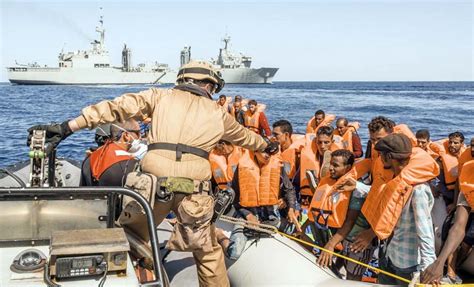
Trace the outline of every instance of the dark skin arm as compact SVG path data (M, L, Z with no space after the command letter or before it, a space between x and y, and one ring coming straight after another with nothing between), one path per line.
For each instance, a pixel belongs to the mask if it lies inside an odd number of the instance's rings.
M336 245L343 241L347 236L350 232L355 224L356 220L360 213L360 210L355 210L349 209L347 215L346 219L343 225L336 233L328 242L324 247L324 248L329 250L334 251ZM317 264L322 267L332 266L332 254L327 252L323 251L317 261Z
M436 260L422 272L420 277L421 283L426 284L440 284L440 281L443 275L443 271L445 263L449 256L451 254L457 249L462 242L464 238L465 234L465 229L469 218L470 208L463 206L458 206L456 212L455 216L455 220L451 228L446 242L441 252Z
M361 231L357 236L350 248L351 250L352 251L356 253L364 251L365 249L369 247L372 241L376 236L376 235L372 229L366 229L368 230Z

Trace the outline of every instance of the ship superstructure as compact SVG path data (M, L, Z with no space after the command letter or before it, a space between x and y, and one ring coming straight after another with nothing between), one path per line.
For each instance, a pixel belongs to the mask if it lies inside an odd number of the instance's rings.
M105 31L103 18L101 15L96 31L99 35L99 40L94 40L91 44L91 48L88 50L70 52L64 53L62 50L58 57L58 67L39 66L37 63L25 65L16 64L15 66L7 67L8 77L11 83L22 84L80 84L84 85L89 84L145 84L174 83L176 78L176 72L170 69L167 65L156 62L151 64L140 64L136 66L132 66L132 50L125 45L122 51L122 66L118 67L112 66L110 60L109 53L105 45Z
M271 84L275 75L279 68L268 68L264 67L260 68L251 68L252 57L239 53L234 52L230 50L230 36L226 35L222 40L224 43L224 47L219 49L219 54L217 59L211 59L212 64L221 71L223 77L226 83L247 84ZM191 58L191 47L187 46L181 51L181 65L186 64Z

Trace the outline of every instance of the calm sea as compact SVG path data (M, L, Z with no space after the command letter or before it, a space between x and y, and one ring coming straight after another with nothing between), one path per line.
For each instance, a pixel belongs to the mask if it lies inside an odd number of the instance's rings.
M265 103L267 107L266 113L271 123L280 119L290 120L297 132L304 132L306 123L318 109L341 116L345 116L351 121L359 121L363 127L359 132L365 144L367 137L367 125L371 118L380 115L386 116L398 123L408 124L415 131L421 128L429 128L433 139L445 138L452 131L462 131L467 140L474 136L474 82L278 82L272 85L227 85L222 93L232 96L237 94ZM0 143L0 168L27 159L26 130L29 126L40 123L59 122L78 115L82 107L129 92L136 92L148 88L148 86L27 86L0 84L0 132L2 139ZM75 134L59 145L59 156L71 157L77 160L83 160L85 149L94 145L93 131L82 131Z

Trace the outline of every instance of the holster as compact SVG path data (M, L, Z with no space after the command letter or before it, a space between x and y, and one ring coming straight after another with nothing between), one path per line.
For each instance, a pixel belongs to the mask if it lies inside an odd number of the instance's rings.
M211 222L213 214L214 204L214 200L212 196L199 194L192 194L187 196L181 201L176 214L177 220L170 238L167 243L166 248L170 250L194 252L195 251L212 252L215 244L215 237L212 229Z
M125 186L126 187L131 189L142 195L148 201L151 206L154 206L155 200L155 196L158 184L158 180L157 177L151 174L137 171L138 172L132 172L127 175ZM145 213L142 207L137 201L130 197L124 195L123 200L123 209L122 213L120 217L127 213L130 214L145 214Z

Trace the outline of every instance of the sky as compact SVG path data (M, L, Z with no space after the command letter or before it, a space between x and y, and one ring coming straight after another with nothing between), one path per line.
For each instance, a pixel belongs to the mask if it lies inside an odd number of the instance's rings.
M57 66L57 57L62 48L66 51L84 50L90 47L89 43L99 35L95 32L101 6L106 32L106 45L110 53L112 64L120 66L123 43L132 49L132 60L134 64L157 61L178 69L180 50L187 45L192 46L192 59L208 59L217 57L219 49L223 44L221 40L226 33L230 35L232 49L253 57L252 67L280 67L274 81L474 81L473 17L474 10L472 1L441 0L435 1L382 0L374 1L339 0L289 1L170 1L14 1L0 0L0 50L1 82L8 81L5 67L14 65L16 61L23 64L37 62L42 65Z

